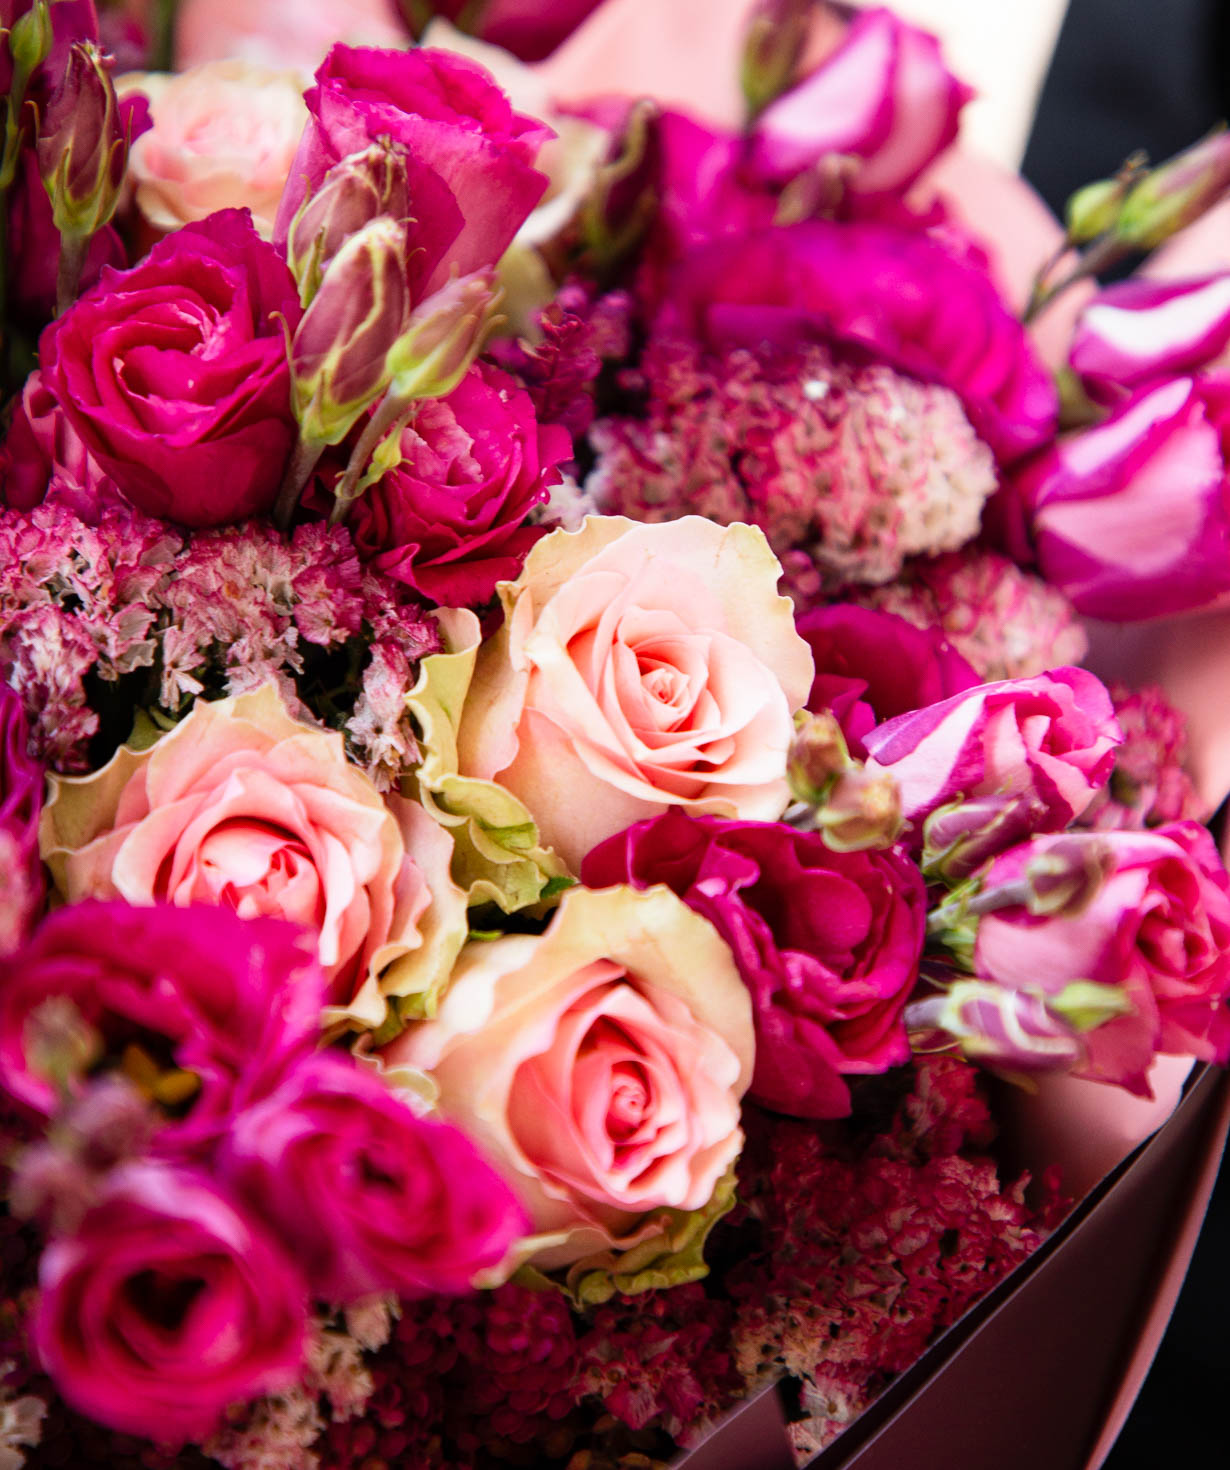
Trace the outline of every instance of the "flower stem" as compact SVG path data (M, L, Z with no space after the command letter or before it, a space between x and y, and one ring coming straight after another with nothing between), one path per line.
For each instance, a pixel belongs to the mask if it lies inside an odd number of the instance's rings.
M60 248L56 292L56 316L62 316L76 301L81 278L85 264L91 237L63 234L60 238Z
M273 518L278 529L286 532L289 528L301 493L323 452L324 444L300 438L288 463L274 508Z
M334 488L335 503L330 516L330 526L341 524L349 513L350 506L357 497L356 487L361 475L378 447L388 434L395 431L407 421L418 399L399 397L389 391L384 397L369 419L352 453L343 477Z

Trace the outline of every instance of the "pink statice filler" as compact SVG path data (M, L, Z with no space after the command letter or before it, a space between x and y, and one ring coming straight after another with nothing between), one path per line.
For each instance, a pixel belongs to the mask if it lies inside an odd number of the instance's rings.
M818 1119L845 1116L852 1109L846 1076L880 1073L909 1060L910 1050L900 1015L916 981L925 934L925 889L918 866L899 848L837 854L819 836L776 823L732 821L674 811L636 824L591 850L582 867L582 881L593 887L629 882L640 888L663 882L713 925L730 946L741 976L752 997L757 1056L749 1097L777 1111Z
M1150 685L1136 690L1125 684L1112 684L1109 689L1124 740L1115 753L1115 765L1108 785L1098 792L1078 820L1079 826L1093 830L1152 829L1169 822L1206 819L1211 813L1199 796L1187 768L1188 743L1186 718L1166 698L1160 687Z

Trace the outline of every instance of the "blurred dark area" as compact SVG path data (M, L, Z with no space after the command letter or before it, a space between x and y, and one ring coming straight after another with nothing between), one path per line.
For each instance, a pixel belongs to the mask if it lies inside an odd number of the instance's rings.
M1131 153L1143 148L1154 162L1166 158L1230 117L1230 0L1071 0L1041 97L1021 170L1059 216L1069 195L1084 183L1112 174ZM1224 1164L1178 1305L1152 1370L1104 1470L1156 1470L1160 1466L1225 1462L1225 1377L1228 1357L1226 1324L1230 1316L1230 1168ZM1224 827L1226 808L1217 815Z

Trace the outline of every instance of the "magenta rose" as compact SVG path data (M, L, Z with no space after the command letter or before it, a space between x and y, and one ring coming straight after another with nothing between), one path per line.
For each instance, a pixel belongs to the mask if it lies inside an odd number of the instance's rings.
M925 934L926 892L917 866L898 848L838 854L818 834L800 832L782 824L691 817L677 810L639 823L591 850L582 867L582 880L592 887L626 882L642 888L663 882L713 925L729 945L752 997L756 1034L756 1064L749 1096L776 1111L816 1118L844 1117L851 1109L846 1075L882 1072L909 1059L909 1046L900 1015L916 980Z
M797 620L796 628L812 650L816 672L806 707L814 713L829 709L839 721L852 754L861 759L865 757L864 737L878 724L900 714L936 703L980 683L978 672L950 645L939 627L920 628L896 615L848 604L835 604L811 610Z
M427 0L426 9L451 21L465 25L476 35L526 61L539 61L555 50L603 0L552 0L549 5L540 0L486 0L477 8L465 0Z
M8 435L0 449L0 504L25 512L49 498L63 504L87 521L94 521L103 505L121 500L113 480L98 466L44 381L40 370L31 372L15 405Z
M38 847L38 832L44 780L42 767L28 755L28 729L20 698L6 683L0 683L0 956L15 949L27 935L43 902L44 882Z
M1028 525L1040 571L1086 616L1121 622L1156 617L1206 606L1230 589L1230 497L1226 464L1230 441L1230 373L1219 372L1143 386L1102 423L1065 438L1024 467L1012 490Z
M305 98L311 117L299 146L277 216L274 240L283 244L297 210L332 165L382 139L389 139L406 155L412 211L409 265L415 298L428 294L448 278L444 261L463 275L497 262L547 186L547 178L533 167L540 146L554 134L544 124L518 113L482 67L458 55L434 49L382 50L337 45L329 52Z
M1209 833L1194 822L1178 822L1149 832L1073 833L1058 839L1039 839L1001 854L986 872L984 889L1019 882L1027 864L1062 841L1068 848L1095 845L1109 855L1109 871L1088 906L1077 914L1033 915L1023 904L997 909L979 920L973 959L977 975L1000 986L1041 996L1053 1006L1068 988L1089 982L1118 991L1126 1002L1126 1013L1113 1016L1082 1035L1084 1057L1075 1074L1122 1085L1137 1094L1150 1095L1145 1072L1157 1052L1224 1061L1230 1051L1230 884Z
M194 526L220 525L266 511L273 505L295 434L283 325L295 327L301 314L293 281L280 255L257 235L246 212L225 210L160 241L140 264L126 272L106 271L98 286L42 334L40 351L44 380L90 453L131 502L149 514Z
M1060 668L1035 677L979 685L938 703L891 719L864 737L871 764L892 774L901 792L903 813L919 836L925 819L940 808L977 797L1028 811L1028 831L1059 831L1080 814L1109 778L1121 735L1108 691L1094 675L1079 668Z
M198 1078L200 1087L186 1113L162 1129L161 1149L181 1155L213 1146L233 1108L273 1084L281 1068L313 1050L318 1034L324 982L310 952L310 940L291 924L269 919L244 919L215 908L131 907L124 903L87 901L63 907L49 916L24 948L0 962L0 1083L17 1101L48 1117L59 1102L54 1084L33 1067L27 1053L31 1015L46 1001L60 996L72 1002L84 1021L101 1035L106 1061L114 1061L130 1042Z
M839 157L859 161L849 187L860 196L902 192L956 139L960 110L974 93L946 69L936 37L900 21L891 11L879 8L861 13L852 21L840 46L805 79L770 104L755 121L750 136L750 164L760 175L780 184L827 158Z
M292 1248L314 1294L329 1302L347 1302L371 1293L392 1291L404 1296L467 1292L476 1273L498 1267L510 1245L526 1232L528 1221L509 1188L458 1128L420 1118L379 1079L340 1056L324 1054L297 1065L277 1091L236 1118L219 1160L220 1171Z
M476 363L448 398L422 402L401 440L402 460L357 502L350 521L357 549L382 571L439 603L452 606L474 605L490 599L499 580L513 580L541 531L525 523L530 510L547 499L549 487L559 481L558 465L572 456L570 435L559 425L539 425L529 394L509 375L488 363Z
M924 382L938 383L958 394L976 431L1001 460L1010 460L1047 442L1054 432L1058 406L1053 381L987 273L970 258L955 255L924 233L880 223L844 223L816 220L718 241L695 250L676 270L659 312L659 329L689 334L710 347L777 345L790 348L815 339L853 348Z
M161 1441L204 1440L230 1405L289 1387L297 1378L306 1335L306 1293L292 1261L204 1177L144 1162L118 1168L74 1235L53 1241L41 1255L34 1339L40 1362L66 1401L76 1410L114 1429Z

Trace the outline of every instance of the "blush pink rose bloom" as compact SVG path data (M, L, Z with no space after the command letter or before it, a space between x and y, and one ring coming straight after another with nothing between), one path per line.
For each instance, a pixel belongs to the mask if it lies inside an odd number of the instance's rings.
M298 1375L307 1332L306 1291L294 1264L261 1229L201 1175L148 1163L124 1165L110 1176L104 1194L74 1235L51 1242L39 1261L39 1299L32 1330L40 1362L69 1405L112 1429L162 1441L205 1440L218 1425L227 1406L292 1386Z
M1060 668L1038 676L979 685L930 706L895 717L874 728L863 738L872 765L891 774L899 785L904 816L913 823L916 837L929 814L954 801L983 797L1002 803L1027 803L1031 830L1059 831L1081 813L1110 776L1121 735L1109 693L1097 677L1080 668Z
M1020 880L1026 864L1056 842L1094 847L1109 854L1109 871L1089 905L1076 915L1034 915L1019 905L993 911L979 920L974 956L976 974L1001 986L1054 998L1070 984L1088 981L1122 989L1130 1006L1127 1014L1114 1017L1081 1036L1083 1059L1074 1074L1121 1085L1143 1096L1151 1095L1145 1074L1158 1051L1223 1062L1230 1051L1230 883L1209 832L1194 822L1178 822L1147 832L1068 834L1059 839L1040 839L1000 855L983 879L986 889Z
M271 239L278 206L307 117L299 74L236 60L207 63L178 74L138 73L119 80L122 94L138 91L148 99L153 126L132 143L127 174L135 185L135 204L148 223L164 233L225 208L248 208L261 238Z
M461 1127L499 1167L530 1215L533 1233L506 1265L529 1259L546 1270L569 1265L593 1253L626 1248L661 1231L661 1209L702 1210L741 1149L740 1102L752 1076L754 1049L751 1003L729 950L712 927L663 887L641 892L626 888L569 891L543 936L511 936L467 946L436 1018L409 1028L383 1051L385 1065L425 1068L437 1084L441 1114Z
M722 815L774 821L786 807L785 758L793 730L792 715L806 700L813 674L811 654L794 629L791 602L775 593L780 568L761 532L744 524L722 527L695 516L647 526L618 517L590 517L578 532L556 531L536 544L516 582L500 584L506 621L481 650L458 734L461 774L498 782L526 804L542 837L575 873L590 847L625 827L677 805Z
M973 92L946 69L936 37L900 21L891 11L879 8L861 13L852 21L841 44L804 80L770 104L755 121L750 134L749 156L752 167L765 179L783 184L828 156L841 155L859 160L849 186L857 195L896 194L908 187L957 137L959 113Z
M385 994L429 989L426 970L447 966L464 936L464 898L448 876L453 840L415 803L394 795L383 798L367 776L347 762L341 735L300 723L290 716L273 685L217 702L200 701L173 730L145 751L122 746L105 768L83 778L58 778L43 817L42 851L60 894L70 903L86 897L118 897L139 906L154 903L226 905L245 917L267 915L288 919L315 932L332 1003L354 1019L378 1026L385 1018Z
M314 1295L331 1303L349 1302L368 1294L391 1291L403 1297L466 1292L476 1274L497 1268L513 1242L526 1233L528 1222L510 1189L457 1127L419 1117L380 1080L345 1057L324 1053L296 1066L276 1092L236 1117L217 1164L220 1173L276 1229L279 1239L292 1249Z
M399 16L397 0L262 0L256 5L247 0L179 0L175 26L175 68L181 72L207 62L238 58L261 66L287 67L309 76L334 44L340 41L355 45L394 47L409 45L409 36Z

